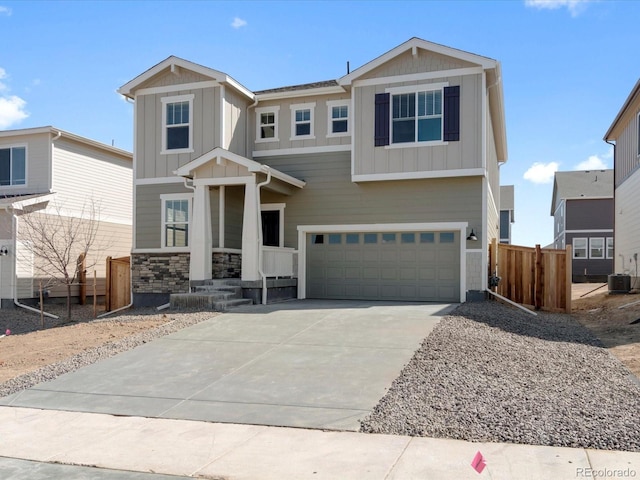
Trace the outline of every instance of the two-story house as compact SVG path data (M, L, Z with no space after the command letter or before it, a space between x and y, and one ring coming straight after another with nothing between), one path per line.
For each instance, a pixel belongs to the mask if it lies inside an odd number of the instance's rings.
M94 265L98 280L97 294L104 295L105 256L127 256L131 249L132 172L132 153L49 126L0 132L0 308L13 306L15 301L39 297L39 280L43 280L50 296L66 296L66 289L49 285L50 277L43 278L40 260L26 244L25 215L35 214L56 217L54 221L42 225L64 225L68 217L95 222L97 229L95 242L87 260L87 265ZM94 208L95 214L89 214L89 209ZM77 285L72 293L77 296Z
M640 253L640 211L638 207L640 199L640 80L638 80L605 135L604 140L609 143L614 145L614 170L615 174L614 187L615 209L615 273L631 275L631 288L638 288L639 273L638 266L638 257Z
M246 288L260 284L264 277L293 277L287 283L267 282L267 288L290 288L297 298L462 301L487 289L488 243L499 235L499 165L508 159L500 62L496 60L413 38L339 79L253 92L225 73L171 56L119 88L120 93L134 101L134 238L132 265L134 304L139 305L165 303L171 293L188 291L191 283L212 278L239 277Z
M515 223L515 202L514 185L500 186L500 235L499 242L505 244L512 244L512 224Z
M554 217L554 248L563 249L568 245L572 246L572 282L599 281L607 281L607 276L613 272L614 223L613 170L592 170L590 171L578 171L556 172L554 182L550 215Z

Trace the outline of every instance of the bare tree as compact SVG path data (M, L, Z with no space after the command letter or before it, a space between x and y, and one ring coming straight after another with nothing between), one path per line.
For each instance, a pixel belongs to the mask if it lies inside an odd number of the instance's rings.
M66 287L67 321L71 319L71 296L72 288L79 274L77 260L80 255L84 255L87 262L84 268L91 268L97 263L98 255L89 256L89 252L100 247L97 243L100 223L98 205L91 199L84 204L80 213L67 214L60 204L50 205L46 211L42 210L31 211L25 210L20 217L19 235L25 246L33 254L35 271L40 275L46 278L48 285L55 284L61 284Z

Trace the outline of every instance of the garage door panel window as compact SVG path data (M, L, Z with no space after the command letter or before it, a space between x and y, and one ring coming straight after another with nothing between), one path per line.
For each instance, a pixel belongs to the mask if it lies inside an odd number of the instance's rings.
M359 244L360 240L360 235L356 233L355 234L351 233L347 234L346 235L346 243L349 244Z
M340 234L329 234L328 237L328 243L334 245L341 244L342 242L342 235Z
M382 236L382 243L384 244L395 243L396 241L396 233L383 233Z
M376 244L378 241L378 234L374 233L365 233L364 236L364 243L367 244Z
M313 234L312 237L312 244L324 244L324 235L322 234Z
M439 242L442 243L454 243L455 239L455 234L452 232L441 232L439 236Z
M410 244L415 243L415 233L402 233L401 236L401 243L406 244Z
M420 233L420 243L435 243L435 234L430 232L424 232Z

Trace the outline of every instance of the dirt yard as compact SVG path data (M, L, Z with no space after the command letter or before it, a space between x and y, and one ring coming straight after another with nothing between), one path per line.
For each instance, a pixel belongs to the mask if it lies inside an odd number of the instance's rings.
M72 312L72 322L67 323L62 320L45 319L45 328L41 330L40 315L21 309L4 309L0 311L0 335L4 335L0 337L0 383L22 374L33 371L43 366L63 360L83 351L151 329L171 321L171 314L151 310L135 311L129 310L101 320L93 320L93 306L74 306ZM46 307L50 313L64 315L64 307L56 305ZM7 328L12 334L6 335Z
M609 295L606 285L595 291L600 284L574 284L572 298L573 315L585 326L592 331L615 356L631 371L640 378L640 294ZM634 305L629 305L634 302L639 302ZM623 308L618 308L625 305L629 306Z

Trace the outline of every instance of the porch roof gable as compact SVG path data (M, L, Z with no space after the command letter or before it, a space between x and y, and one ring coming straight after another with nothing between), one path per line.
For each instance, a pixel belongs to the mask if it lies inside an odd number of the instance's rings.
M260 163L229 151L220 147L219 146L186 164L174 171L175 175L188 178L192 178L195 170L211 162L215 162L220 165L225 161L229 161L245 168L252 173L261 173L266 174L271 173L272 177L299 188L303 188L307 183L266 165Z

